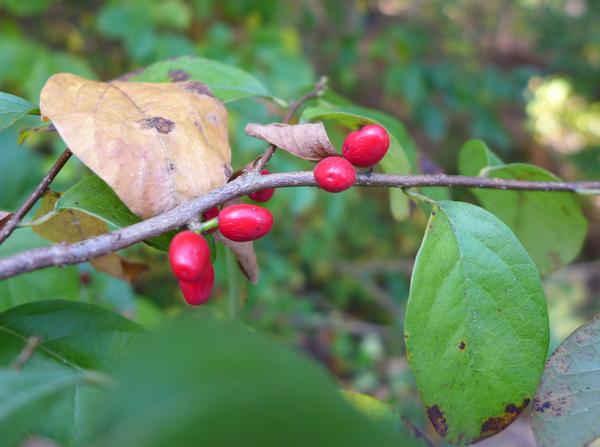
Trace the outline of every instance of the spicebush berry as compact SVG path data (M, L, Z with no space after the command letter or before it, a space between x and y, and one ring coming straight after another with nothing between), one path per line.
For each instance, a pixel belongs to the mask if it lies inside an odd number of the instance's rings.
M337 156L333 156L322 159L315 167L313 172L315 180L320 187L326 191L335 193L343 191L351 187L356 182L356 173L352 165L348 161L341 157Z
M262 237L268 233L271 229L273 224L273 217L269 210L256 205L246 204L237 204L224 208L219 215L219 229L223 236L233 241L242 242L254 240Z
M275 188L270 188L251 193L247 196L254 201L261 203L266 202L271 199L275 191ZM270 171L266 169L261 170L261 175L265 175L270 174Z
M358 167L369 167L375 165L386 155L390 142L389 136L385 128L376 124L372 124L364 127L347 135L342 146L342 154L349 162Z
M214 284L214 267L210 264L202 277L193 281L187 281L179 280L179 285L186 302L191 305L199 305L205 303L211 296Z
M169 249L169 260L173 272L178 279L184 281L193 281L202 277L210 265L210 249L208 244L202 236L191 231L184 231L177 234L172 240Z

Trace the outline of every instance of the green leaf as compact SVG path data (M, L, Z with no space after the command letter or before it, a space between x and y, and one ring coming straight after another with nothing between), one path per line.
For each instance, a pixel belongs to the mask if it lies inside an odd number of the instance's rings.
M141 82L171 82L179 80L190 80L202 82L208 86L216 97L225 103L255 96L270 97L268 90L257 78L239 68L204 58L183 56L175 59L158 62L147 67L130 79L130 81Z
M320 368L306 358L235 323L188 315L174 321L159 334L146 338L130 356L117 374L118 386L106 408L103 421L94 428L89 444L98 447L107 446L152 447L197 445L199 440L206 446L244 446L248 447L353 446L375 445L379 447L406 445L402 436L387 423L374 421L362 415L344 400L330 377Z
M587 221L583 215L576 194L561 192L544 192L472 189L474 193L484 207L498 216L516 235L534 260L541 274L546 274L572 261L578 254L583 244L587 231ZM463 146L459 158L460 173L466 175L476 175L480 173L487 177L533 181L561 181L558 177L541 168L531 165L519 163L505 165L480 141L470 141Z
M406 175L411 172L411 166L416 166L416 152L413 143L402 124L392 117L378 111L355 106L342 106L336 107L326 105L323 101L321 105L307 108L303 111L301 120L308 121L332 120L354 129L369 124L375 123L384 126L390 135L390 147L385 157L381 160L380 164L383 171L391 174ZM402 220L408 217L410 211L408 198L401 189L393 188L389 190L390 196L390 207L392 214L396 220Z
M35 301L46 300L66 299L73 300L78 299L80 291L80 279L76 267L70 267L43 269L0 281L0 311L4 310L17 305ZM28 228L18 229L4 242L0 246L0 257L8 256L26 250L50 245L47 240L35 234Z
M450 443L467 444L494 435L513 421L529 403L542 373L547 351L549 334L546 304L539 276L531 259L509 228L489 212L468 203L441 201L434 207L413 270L405 323L407 355L429 417L438 433Z
M26 435L39 426L39 421L45 419L54 408L63 394L77 385L83 383L85 375L80 372L64 371L21 371L0 369L0 445L9 447L18 444Z
M532 426L537 445L559 447L583 446L600 437L600 314L586 324L580 327L561 344L548 359L544 373L533 403Z
M108 185L96 175L90 175L79 182L64 192L56 204L56 210L67 209L73 209L81 211L101 219L106 222L120 228L140 222L139 217L132 213ZM145 241L150 245L162 251L167 251L171 239L174 234L172 231Z
M116 314L93 305L78 302L62 301L41 301L15 307L0 314L0 367L6 367L12 364L23 349L28 339L32 337L41 337L42 342L34 351L23 367L23 371L74 372L86 372L92 370L108 370L114 361L125 356L134 339L141 330L140 326ZM47 419L39 421L37 432L64 443L70 443L80 432L83 423L94 413L100 390L88 385L77 385L62 393L61 398Z
M30 112L36 110L36 106L28 101L22 98L4 92L0 92L0 132L12 125Z
M503 163L489 148L482 140L473 139L466 142L462 147L459 153L459 161L458 159L459 170L462 175L471 176L479 176L482 168L503 165Z

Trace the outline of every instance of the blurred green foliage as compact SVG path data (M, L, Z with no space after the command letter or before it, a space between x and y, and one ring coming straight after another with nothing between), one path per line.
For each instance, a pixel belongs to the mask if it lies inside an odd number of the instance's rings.
M361 105L384 111L402 120L421 154L422 171L455 173L458 148L469 138L482 138L507 161L530 161L568 179L600 177L600 90L600 2L589 0L498 0L483 2L469 0L285 1L189 0L0 0L0 90L25 97L36 105L40 89L51 74L65 70L88 78L108 80L153 62L181 55L202 56L237 66L257 76L275 96L288 100L299 97L323 74L329 76L332 88ZM406 369L400 326L408 290L408 275L426 223L426 214L418 207L408 221L397 223L390 216L386 191L356 188L340 195L326 195L308 187L277 191L269 206L278 221L271 235L256 243L262 277L258 287L241 284L244 318L256 327L303 347L351 387L403 405L403 412L420 419L412 378ZM147 263L150 269L131 285L92 270L88 265L36 272L29 279L58 287L50 298L73 298L74 291L85 300L107 306L150 326L184 310L164 255L142 245L125 250L128 257ZM55 135L33 133L22 148L17 145L18 127L0 133L0 209L16 209L65 146ZM269 103L252 98L228 105L234 168L242 167L265 149L263 143L244 135L246 123L279 121L283 111ZM560 314L561 324L570 325L597 307L591 299L599 293L589 274L576 275L560 273L548 279L551 316ZM222 255L216 263L217 283L215 298L207 308L217 315L227 314L227 265ZM591 226L582 262L600 255L599 202L585 205ZM89 173L81 163L72 159L52 186L63 191ZM310 169L310 164L278 152L270 163L271 172ZM19 241L37 242L20 229L0 250L6 256ZM0 288L15 290L28 276L0 283ZM36 118L21 121L21 128L40 124ZM458 198L472 198L465 191L457 191ZM567 286L564 277L578 282Z

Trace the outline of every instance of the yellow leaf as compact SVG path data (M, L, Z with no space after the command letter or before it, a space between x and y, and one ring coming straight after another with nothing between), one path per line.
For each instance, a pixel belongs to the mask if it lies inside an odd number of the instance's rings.
M52 217L32 227L33 231L43 237L53 242L75 242L108 232L108 225L100 219L77 210L66 209L59 211ZM146 265L127 261L116 253L113 253L91 260L91 264L98 270L128 281L132 281L142 272L146 270ZM60 196L57 192L50 191L43 194L40 206L33 218L35 220L54 211L56 203Z
M129 208L143 219L166 211L181 203L202 195L224 184L231 174L231 153L228 140L226 110L218 100L206 94L201 84L193 81L169 83L140 83L115 81L106 83L87 80L72 74L63 73L51 76L41 92L40 108L43 115L49 118L73 153L109 185Z

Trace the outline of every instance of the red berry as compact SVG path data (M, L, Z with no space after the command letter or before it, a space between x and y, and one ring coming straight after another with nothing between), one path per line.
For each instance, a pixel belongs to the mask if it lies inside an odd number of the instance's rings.
M254 240L264 236L271 230L273 223L273 215L266 209L255 205L245 204L237 204L224 208L219 215L219 229L224 236L229 239L234 241L241 242Z
M208 244L202 236L190 231L184 231L177 234L171 242L169 249L169 259L171 267L175 275L179 280L186 281L193 281L202 277L210 264L210 249Z
M210 220L216 217L218 217L219 213L219 211L218 207L214 207L209 209L202 214L202 221L205 222ZM212 233L216 231L216 227L212 229L207 231L207 233Z
M345 158L354 165L360 167L369 167L375 165L385 156L390 144L389 136L385 128L379 125L373 124L364 127L347 135L342 146L342 153Z
M271 199L275 191L275 188L269 188L252 193L248 194L248 197L256 202L260 202L261 203L266 202ZM271 173L266 169L261 170L261 175L266 175Z
M313 173L317 184L323 189L329 192L341 192L351 187L356 182L356 173L352 165L348 161L341 157L337 156L333 156L322 159L315 167Z
M193 281L186 281L180 280L179 283L182 293L187 303L191 305L199 305L205 303L211 296L214 284L214 267L210 264L202 277Z

